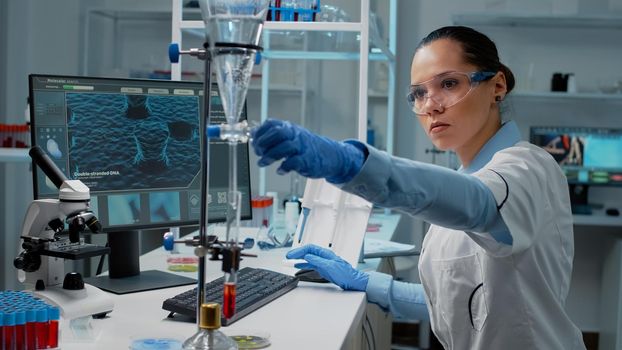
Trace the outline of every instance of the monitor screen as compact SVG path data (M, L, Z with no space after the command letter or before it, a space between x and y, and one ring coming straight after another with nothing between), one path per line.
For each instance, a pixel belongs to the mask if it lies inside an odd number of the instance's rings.
M622 136L622 129L596 128L572 127L539 127L531 127L530 134L530 141L550 153L562 168L570 185L593 185L616 186L622 185Z
M90 188L91 208L101 223L111 248L109 267L112 276L114 266L127 270L129 265L135 264L137 269L138 262L119 261L126 254L138 255L138 230L194 225L198 225L201 212L200 193L201 148L202 112L203 84L194 82L38 75L30 75L30 94L32 144L41 147L68 178L80 180ZM224 141L212 140L210 146L209 222L225 221L227 205L229 146ZM238 189L242 192L241 219L251 219L248 144L237 146ZM33 166L34 198L58 198L58 190L42 171ZM226 121L216 84L211 90L211 123L220 124ZM135 271L120 271L118 277L140 273ZM240 117L246 120L246 108Z
M201 83L186 82L44 76L32 75L31 80L31 94L32 112L31 118L33 145L40 145L61 170L71 179L78 179L90 188L92 209L106 231L117 231L198 224L200 213L200 112L203 89ZM210 191L209 222L225 221L226 216L226 196L228 185L228 144L219 140L210 142ZM238 185L243 195L242 219L250 218L250 184L248 146L238 147ZM34 168L35 198L58 198L58 191L42 171ZM226 122L215 85L211 107L213 125Z

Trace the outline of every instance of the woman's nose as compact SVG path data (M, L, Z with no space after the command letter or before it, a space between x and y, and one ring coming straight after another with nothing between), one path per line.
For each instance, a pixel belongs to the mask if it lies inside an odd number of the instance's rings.
M445 109L442 104L438 101L437 100L434 95L427 95L424 104L422 110L421 109L422 114L430 115L433 114L442 113Z

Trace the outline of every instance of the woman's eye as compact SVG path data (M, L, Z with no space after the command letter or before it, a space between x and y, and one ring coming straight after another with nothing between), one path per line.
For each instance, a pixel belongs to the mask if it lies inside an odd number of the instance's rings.
M420 100L424 98L425 98L426 93L425 89L421 88L416 88L412 90L411 93L416 100Z
M458 80L452 79L446 79L441 82L441 88L444 89L451 89L455 87L459 84Z

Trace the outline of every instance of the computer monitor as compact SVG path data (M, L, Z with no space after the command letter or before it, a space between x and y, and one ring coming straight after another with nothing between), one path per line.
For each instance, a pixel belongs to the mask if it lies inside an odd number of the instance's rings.
M171 227L197 225L201 214L200 191L201 148L202 112L203 83L193 82L38 75L29 75L32 144L41 146L68 178L80 180L91 189L91 206L108 236L108 244L111 250L109 258L109 277L92 277L87 282L116 293L125 293L190 283L194 280L158 271L139 271L139 230L160 229L160 235ZM209 222L225 221L227 206L229 146L223 141L210 141L210 187ZM248 148L246 144L238 146L238 186L242 194L241 219L251 219L250 182ZM33 166L34 198L58 198L58 191L42 171ZM220 124L226 121L216 84L211 90L211 119L213 124ZM246 118L246 107L241 118Z
M551 154L561 167L566 175L570 187L571 203L575 213L589 214L591 210L588 200L588 190L590 186L622 186L622 129L575 127L554 127L538 126L530 128L530 141L534 144L539 146Z

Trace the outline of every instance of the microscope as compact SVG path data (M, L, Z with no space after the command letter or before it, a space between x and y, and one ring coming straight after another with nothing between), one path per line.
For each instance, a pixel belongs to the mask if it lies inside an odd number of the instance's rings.
M79 235L87 229L96 234L101 230L101 225L90 208L90 189L79 180L69 180L39 146L35 146L28 152L32 159L59 190L59 199L36 199L29 205L21 230L22 251L14 260L14 265L18 270L19 279L37 296L59 306L64 319L74 319L87 316L102 317L112 311L114 303L106 293L99 289L84 283L81 275L76 272L65 273L65 259L76 260L109 254L110 248L85 243Z

